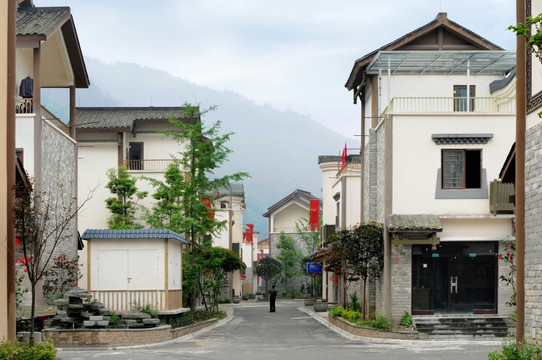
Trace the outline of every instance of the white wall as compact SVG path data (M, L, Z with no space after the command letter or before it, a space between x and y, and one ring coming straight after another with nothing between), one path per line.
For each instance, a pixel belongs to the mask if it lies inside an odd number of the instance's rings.
M340 162L324 162L319 165L322 170L322 224L335 224L335 201L333 198L334 192L333 185L336 181L337 174L340 169Z
M303 206L296 202L291 202L286 204L283 208L279 209L272 214L273 222L272 233L278 233L282 231L286 233L296 233L295 223L302 218L309 219L309 209Z
M16 117L16 138L15 140L16 144L16 148L23 148L24 150L23 154L24 158L24 167L25 169L31 177L34 176L34 118L35 120L34 114L17 114Z
M437 172L441 165L441 149L482 149L482 166L487 170L487 182L498 178L498 174L514 140L515 136L514 126L515 120L513 116L497 115L460 116L456 115L426 116L422 115L408 116L402 116L394 115L393 123L393 213L400 214L422 214L427 213L445 215L472 214L489 214L489 199L435 199L435 194L437 183ZM495 136L486 144L436 145L430 135L438 133L456 134L491 133Z

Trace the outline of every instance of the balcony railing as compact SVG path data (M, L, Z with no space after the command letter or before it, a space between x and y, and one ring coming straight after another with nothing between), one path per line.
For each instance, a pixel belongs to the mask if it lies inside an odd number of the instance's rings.
M15 110L16 114L32 114L34 111L33 107L34 107L33 99L29 98L25 99L16 99L16 105Z
M490 212L495 215L498 214L510 214L515 212L514 196L515 194L515 187L513 183L502 183L496 180L490 182Z
M170 159L147 159L143 160L126 160L126 165L129 170L144 171L164 171L168 168L166 167L174 160Z
M515 113L515 97L478 97L470 98L469 104L466 97L394 97L390 103L390 108L383 112L400 113L464 113L468 112L477 113L502 113L511 114Z

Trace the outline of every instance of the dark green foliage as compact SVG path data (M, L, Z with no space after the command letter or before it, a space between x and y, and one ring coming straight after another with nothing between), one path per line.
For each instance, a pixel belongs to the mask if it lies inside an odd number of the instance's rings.
M281 275L281 279L288 287L288 280L297 275L301 274L299 269L303 256L301 252L296 248L294 241L292 237L285 234L282 230L279 235L279 240L276 245L280 252L276 257L282 264Z
M14 345L7 341L0 343L0 359L7 360L52 360L56 359L57 350L50 339L49 341L41 343L36 344L31 347L26 346L22 346L17 343Z
M134 309L140 311L140 312L145 313L149 315L153 318L158 318L158 311L152 306L148 304L144 305L139 305L136 303L134 303Z
M215 310L196 310L198 311L193 311L182 313L174 317L170 317L165 322L173 328L175 328L187 326L203 321L216 318L221 319L226 317L226 315L223 311Z
M332 317L341 317L351 322L360 326L369 327L385 330L390 330L391 326L390 322L386 319L384 315L376 315L376 318L374 320L366 319L362 319L359 311L351 310L336 306L329 310L329 315Z
M399 325L407 327L412 327L413 323L412 320L412 316L407 312L409 311L405 311L403 315L400 320Z
M361 311L361 307L357 297L357 293L355 292L354 292L350 294L350 300L349 309L354 311L359 312Z
M524 339L520 347L513 341L507 341L503 342L502 351L496 350L488 354L488 359L493 360L542 360L542 349L534 345L526 343Z
M137 223L135 216L136 211L138 207L137 201L147 196L147 192L139 191L136 185L137 179L129 173L127 167L122 166L117 169L112 168L107 171L109 181L106 186L115 197L110 197L105 200L107 209L111 211L111 215L108 220L108 225L110 229L138 229L144 227Z
M282 268L282 264L277 259L270 257L266 257L261 259L259 263L256 267L256 272L259 277L265 277L265 292L268 293L268 284L270 280L280 273Z

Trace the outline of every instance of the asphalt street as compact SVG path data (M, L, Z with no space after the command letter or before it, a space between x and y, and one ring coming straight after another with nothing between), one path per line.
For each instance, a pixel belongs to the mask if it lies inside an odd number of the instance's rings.
M489 352L501 348L500 341L457 341L450 339L435 341L374 342L369 339L356 339L335 331L314 318L314 313L301 311L304 302L292 300L278 300L276 313L270 313L267 303L243 303L239 305L233 305L233 317L214 328L168 342L151 346L125 347L106 349L61 349L58 354L58 359L131 359L135 360L150 359L277 359L383 359L422 360L426 359L463 360L486 359Z

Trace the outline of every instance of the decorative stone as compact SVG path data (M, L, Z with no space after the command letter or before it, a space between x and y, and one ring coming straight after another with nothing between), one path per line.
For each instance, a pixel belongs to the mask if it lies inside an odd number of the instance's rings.
M62 306L67 305L69 304L69 300L67 299L61 298L63 299L58 299L54 300L53 304L56 306Z
M137 310L131 310L127 312L126 312L121 315L123 319L144 319L151 318L151 316L149 314L141 312Z
M143 319L142 322L145 325L156 325L160 324L160 319L156 318L152 318L148 319Z

